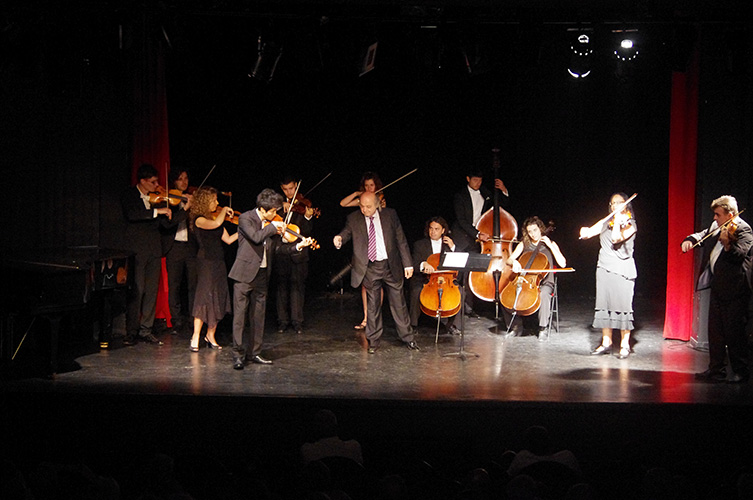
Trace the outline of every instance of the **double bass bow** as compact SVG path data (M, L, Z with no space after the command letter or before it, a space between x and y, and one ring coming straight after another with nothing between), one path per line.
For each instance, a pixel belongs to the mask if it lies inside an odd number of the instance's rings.
M511 268L505 264L511 253L510 246L515 240L518 230L517 222L513 216L503 208L499 206L499 190L495 188L493 192L493 207L483 214L475 227L481 232L492 234L490 239L482 243L481 253L491 255L491 261L487 272L470 272L469 285L472 292L475 296L482 300L495 303L496 310L495 314L497 319L499 318L500 291L506 286L512 273ZM498 178L499 163L499 148L493 148L493 157L494 179Z

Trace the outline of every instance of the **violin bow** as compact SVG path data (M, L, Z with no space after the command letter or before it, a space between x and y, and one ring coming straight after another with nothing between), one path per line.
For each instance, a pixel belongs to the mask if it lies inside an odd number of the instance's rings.
M718 226L715 230L710 232L703 237L699 241L692 245L690 249L692 249L699 245L704 241L713 235L719 232L724 228L728 226L731 222L746 210L743 209L722 224Z
M217 166L216 164L212 166L210 170L202 181L197 188L197 190L201 188L206 182L213 171L216 167Z
M303 195L303 198L307 198L310 193L329 177L332 173L333 172L330 172L326 175L311 188L308 192Z
M388 187L400 181L406 177L414 173L419 169L417 168L405 174L399 178L384 186L380 189L376 190L374 194L376 194L382 191Z
M290 205L292 206L296 201L296 199L302 180L298 180L295 191ZM290 222L292 216L293 210L289 208L288 214L286 215L285 222L286 227Z
M624 209L633 199L637 197L637 193L635 193L626 200L619 206L609 214L605 217L601 219L591 226L592 227L597 226L602 224L608 220L616 214ZM587 239L591 237L591 236L585 238L580 236L579 239Z

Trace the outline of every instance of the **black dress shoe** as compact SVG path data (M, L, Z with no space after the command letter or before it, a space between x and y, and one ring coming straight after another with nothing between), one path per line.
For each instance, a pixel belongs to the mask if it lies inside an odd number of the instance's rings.
M301 334L303 333L303 329L301 325L295 325L294 328L295 333L297 334Z
M128 346L132 346L136 344L137 340L135 336L133 335L127 335L123 337L123 345Z
M278 325L277 333L283 333L287 330L288 326L288 324L286 323L282 323Z
M696 373L693 377L697 380L707 382L715 382L713 383L724 382L726 379L726 372L723 370L714 370L708 369L703 372Z
M473 310L472 309L468 309L470 310L465 311L465 316L468 318L473 318L477 319L480 318L480 315Z
M368 352L369 354L373 354L378 350L379 346L378 344L374 343L375 344L370 344L368 347Z
M240 359L236 359L233 364L233 369L236 370L243 370L244 368L244 364Z
M748 373L733 373L731 377L730 378L726 380L726 382L731 384L744 383L748 382L750 377Z
M411 341L406 343L407 348L411 350L419 351L420 350L419 347L415 341Z
M144 342L156 345L164 345L162 344L164 343L151 333L148 334L140 337L140 340Z
M602 344L599 345L590 352L591 355L603 355L610 354L612 350L612 346L605 346Z
M274 363L270 360L266 359L259 355L256 355L251 358L251 362L256 364L269 365L273 364Z
M454 325L450 325L447 329L449 334L454 335L460 335L461 332L460 331L458 327Z

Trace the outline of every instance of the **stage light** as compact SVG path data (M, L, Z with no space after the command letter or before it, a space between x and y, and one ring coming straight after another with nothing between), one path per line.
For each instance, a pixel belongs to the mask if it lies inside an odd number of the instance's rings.
M636 36L638 31L634 29L627 29L625 30L616 30L612 32L616 34L619 41L618 47L614 50L614 54L617 59L623 62L627 62L635 60L639 54L639 50Z
M582 79L588 77L591 73L591 61L593 54L593 48L591 44L591 39L588 33L579 30L573 34L575 35L570 44L570 61L567 70L571 77L578 79Z

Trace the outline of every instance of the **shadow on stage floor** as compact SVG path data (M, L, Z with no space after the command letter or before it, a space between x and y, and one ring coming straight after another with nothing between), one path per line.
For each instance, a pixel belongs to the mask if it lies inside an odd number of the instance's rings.
M76 355L76 370L58 374L54 379L16 379L3 382L3 426L8 453L22 464L76 459L106 471L120 470L157 451L227 464L253 463L272 479L279 498L296 497L286 489L286 474L297 460L297 448L308 438L307 423L318 408L330 408L339 416L341 436L358 438L371 469L377 475L416 469L426 464L455 476L475 466L496 467L506 450L520 450L523 430L534 424L546 425L558 445L574 451L586 476L604 498L640 498L625 491L613 492L615 481L638 481L634 475L651 467L703 468L703 486L707 491L733 469L749 463L753 440L753 394L750 384L705 384L694 381L692 373L705 369L707 353L696 351L684 342L662 340L663 311L657 311L649 297L637 297L633 354L623 361L614 356L589 356L589 350L599 342L600 333L590 328L592 299L583 297L560 303L560 326L545 343L532 336L507 337L493 319L492 305L477 306L483 317L465 319L464 351L477 354L464 360L446 354L460 351L461 338L440 331L436 344L433 320L422 318L418 339L421 350L413 353L399 342L391 322L387 323L382 346L374 355L366 353L363 337L352 328L360 321L358 297L348 294L322 294L309 300L305 333L276 333L274 313L269 312L264 354L275 362L272 366L250 365L240 372L232 369L229 322L222 322L218 338L225 349L188 352L190 334L163 334L164 346L141 344Z

